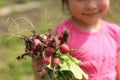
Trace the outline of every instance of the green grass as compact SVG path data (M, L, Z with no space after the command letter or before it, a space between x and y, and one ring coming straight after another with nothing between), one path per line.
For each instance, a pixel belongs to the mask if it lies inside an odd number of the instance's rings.
M6 4L4 0L0 0L0 8L5 6Z

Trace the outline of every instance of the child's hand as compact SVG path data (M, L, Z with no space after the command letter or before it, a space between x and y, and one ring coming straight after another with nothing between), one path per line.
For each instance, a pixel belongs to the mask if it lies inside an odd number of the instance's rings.
M40 59L39 58L35 56L36 57L32 57L32 67L34 75L34 80L41 80L41 77L45 76L48 72L50 70L47 68L43 69L42 66L41 62L40 64Z

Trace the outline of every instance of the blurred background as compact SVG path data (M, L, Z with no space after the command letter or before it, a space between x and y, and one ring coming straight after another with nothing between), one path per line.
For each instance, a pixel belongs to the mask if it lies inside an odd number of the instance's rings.
M24 53L24 41L19 39L19 37L23 35L27 35L32 34L31 31L34 27L39 33L45 33L48 29L58 25L60 23L69 16L65 13L62 11L61 4L61 0L0 0L0 80L33 80L33 75L31 65L31 59L27 57L25 60L21 61L17 61L16 57L21 54ZM106 16L103 18L111 22L116 22L114 23L120 24L120 1L118 0L114 0L111 3L110 9Z

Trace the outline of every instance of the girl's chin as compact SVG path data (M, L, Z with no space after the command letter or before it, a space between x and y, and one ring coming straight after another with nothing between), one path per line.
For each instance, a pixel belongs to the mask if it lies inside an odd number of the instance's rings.
M84 25L93 25L97 24L100 20L99 18L88 18L80 19L72 18L73 21L82 23Z
M93 20L87 19L89 20L82 22L88 25L93 25L98 23L100 21L98 20Z
M99 23L97 22L88 22L85 24L89 25L93 25Z

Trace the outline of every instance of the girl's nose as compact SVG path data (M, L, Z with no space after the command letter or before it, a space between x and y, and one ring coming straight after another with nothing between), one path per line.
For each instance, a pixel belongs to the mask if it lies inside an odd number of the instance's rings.
M90 0L86 5L86 9L91 11L92 10L98 9L97 8L97 2L94 0Z

